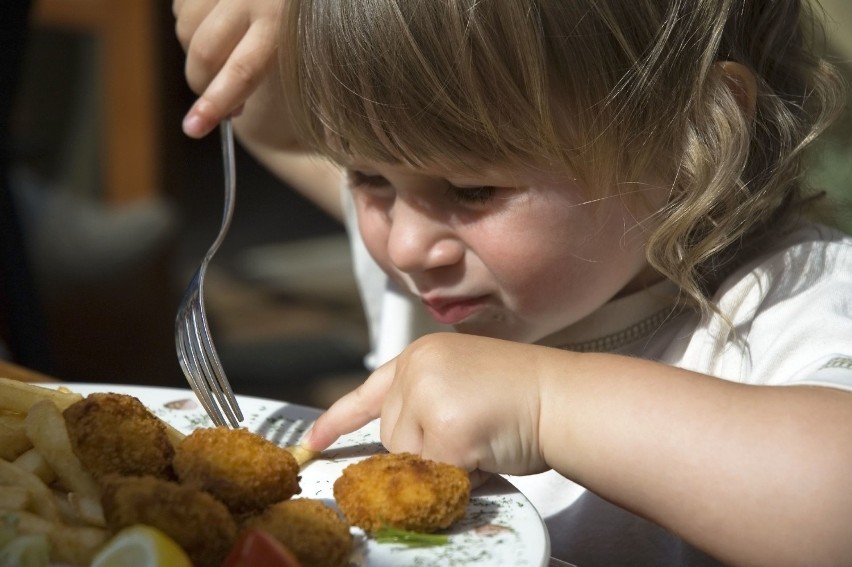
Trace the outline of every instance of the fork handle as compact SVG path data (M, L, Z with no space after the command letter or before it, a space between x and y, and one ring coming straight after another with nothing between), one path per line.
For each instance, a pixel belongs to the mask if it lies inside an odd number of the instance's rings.
M223 242L232 220L235 203L236 189L236 172L233 127L231 119L227 118L221 122L220 127L224 174L225 183L223 217L219 233L205 256L208 261L211 259Z

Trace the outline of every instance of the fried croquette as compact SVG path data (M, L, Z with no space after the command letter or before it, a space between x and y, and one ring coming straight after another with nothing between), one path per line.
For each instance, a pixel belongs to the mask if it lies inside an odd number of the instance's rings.
M385 526L420 532L430 532L445 528L464 516L470 497L470 481L466 471L452 465L428 460L409 453L379 454L346 467L334 484L333 491L338 506L349 523L372 533Z
M94 393L64 409L63 414L73 450L86 469L98 480L108 474L137 475L149 475L161 478L172 478L171 462L174 454L174 448L168 438L166 426L157 418L134 396L112 393Z
M187 436L177 449L172 463L180 483L207 491L220 500L235 514L243 515L261 510L267 506L289 498L300 492L298 464L289 452L245 428L231 429L223 427L197 429Z
M299 498L280 502L269 507L259 515L246 521L244 527L264 530L286 546L296 557L302 565L314 567L347 567L352 552L353 540L349 525L339 516L337 512L318 499Z
M113 532L135 524L145 524L160 529L182 547L189 556L195 567L220 567L237 537L237 524L224 504L205 492L169 481L152 477L138 477L110 475L104 477L104 489L102 500L107 527Z

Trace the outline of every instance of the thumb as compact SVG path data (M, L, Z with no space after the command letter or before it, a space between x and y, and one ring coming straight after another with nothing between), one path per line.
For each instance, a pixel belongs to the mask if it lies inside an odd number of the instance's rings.
M322 451L332 444L342 435L356 431L374 419L380 416L383 402L386 394L393 380L395 365L394 359L376 370L356 389L340 398L325 412L319 417L302 442L302 446L312 451Z

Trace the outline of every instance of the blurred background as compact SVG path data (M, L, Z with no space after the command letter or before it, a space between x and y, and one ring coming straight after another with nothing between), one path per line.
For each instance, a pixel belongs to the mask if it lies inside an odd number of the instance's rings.
M222 165L218 134L196 142L182 135L180 121L194 99L183 78L183 53L175 38L170 2L159 0L7 0L0 6L0 105L0 173L0 346L0 356L67 381L185 386L174 348L174 315L186 285L219 229L223 204ZM214 339L231 382L238 392L324 407L365 378L362 361L367 349L367 335L341 226L266 173L250 156L238 149L236 210L231 230L209 271L205 298ZM848 112L815 153L812 181L830 190L841 200L852 194L852 117ZM826 0L833 56L848 71L852 65L852 1Z
M218 132L198 142L181 134L181 119L194 100L183 78L183 53L175 37L170 3L162 0L13 0L1 6L3 99L12 98L12 107L3 109L2 138L11 202L1 202L3 242L15 242L10 223L19 222L19 250L8 244L2 256L12 259L0 266L0 290L0 329L5 329L6 358L68 381L186 386L174 349L174 316L184 290L218 231L223 211L223 169ZM340 225L266 173L248 154L237 148L237 203L230 231L209 269L205 297L212 333L232 385L240 393L324 406L364 378L362 359L367 349L366 330L349 262L347 241Z

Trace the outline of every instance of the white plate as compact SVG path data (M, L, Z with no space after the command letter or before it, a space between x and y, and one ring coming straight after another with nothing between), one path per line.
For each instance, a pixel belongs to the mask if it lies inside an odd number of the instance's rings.
M496 476L473 492L466 516L449 531L449 543L443 546L415 549L393 544L379 544L365 536L355 527L356 547L350 565L361 567L396 567L405 565L437 567L448 566L543 566L548 564L549 539L543 522L529 501L504 478ZM374 422L356 432L342 437L317 460L305 467L301 474L301 497L321 499L333 505L333 484L345 467L372 454L384 451L379 441L378 424ZM114 392L132 395L138 398L159 417L186 434L198 427L208 427L212 424L190 390L109 384L63 384L68 388L83 395L95 392ZM313 408L253 397L237 396L245 418L242 425L284 446L296 443L320 412Z

